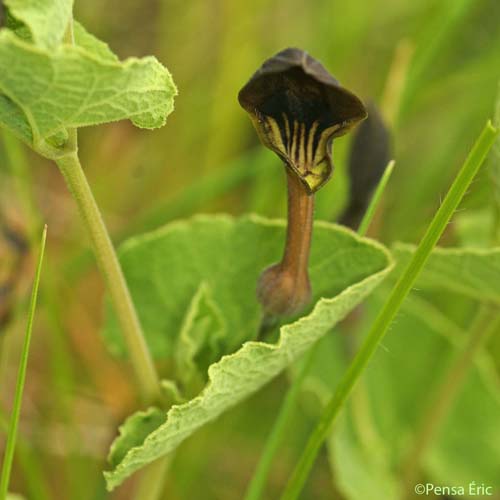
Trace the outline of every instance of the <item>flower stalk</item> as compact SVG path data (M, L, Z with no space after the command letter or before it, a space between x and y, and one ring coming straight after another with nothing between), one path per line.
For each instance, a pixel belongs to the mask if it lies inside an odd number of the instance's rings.
M268 268L262 274L258 282L257 296L263 308L263 331L278 318L296 315L308 305L312 296L308 270L308 263L312 238L314 195L330 178L333 172L332 151L333 138L344 135L358 122L367 117L364 105L356 96L341 86L319 62L300 49L290 48L282 51L266 61L241 90L238 97L241 105L249 114L261 142L278 155L285 165L288 190L288 220L286 244L282 260Z
M288 217L286 243L284 253L281 261L265 270L260 277L257 290L257 296L263 307L265 315L271 316L289 316L298 312L310 302L311 296L311 288L308 271L308 265L312 235L314 200L314 194L309 194L303 184L298 177L287 169L286 171L288 191Z

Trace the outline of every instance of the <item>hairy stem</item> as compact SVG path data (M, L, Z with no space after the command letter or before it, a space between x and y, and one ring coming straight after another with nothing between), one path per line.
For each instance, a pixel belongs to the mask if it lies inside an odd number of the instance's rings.
M98 265L105 279L114 308L125 339L132 364L140 389L141 395L145 402L150 403L161 399L160 384L152 359L147 347L140 323L131 298L120 264L100 212L81 166L77 153L73 152L60 158L56 162L66 181L67 185L77 204L84 224L90 237Z
M488 121L475 145L457 176L441 206L432 220L412 259L392 290L383 308L377 317L370 331L351 364L342 378L332 398L327 405L322 416L319 421L308 442L282 496L282 500L289 500L298 498L316 458L318 452L331 430L333 424L351 393L356 383L374 354L405 299L412 287L452 216L483 162L497 135L498 131Z

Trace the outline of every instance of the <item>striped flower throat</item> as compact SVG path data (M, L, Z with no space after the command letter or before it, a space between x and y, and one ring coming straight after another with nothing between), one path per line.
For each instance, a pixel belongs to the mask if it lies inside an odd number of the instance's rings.
M331 155L331 139L335 132L340 129L340 125L336 124L326 128L321 127L318 120L308 123L287 116L283 111L279 117L266 116L256 111L255 118L258 123L257 130L263 143L275 152L300 179L305 185L309 193L313 193L330 179L333 169Z

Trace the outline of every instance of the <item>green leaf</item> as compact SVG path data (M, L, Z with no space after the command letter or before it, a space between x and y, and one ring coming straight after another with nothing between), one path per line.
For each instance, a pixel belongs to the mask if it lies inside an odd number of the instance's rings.
M96 58L79 47L64 46L52 53L41 51L19 40L13 35L5 31L0 34L0 65L10 70L0 74L0 89L19 105L29 119L36 141L44 140L65 128L73 128L129 118L135 125L146 128L155 128L163 125L166 117L172 110L172 100L175 90L170 75L155 58L149 57L140 60L132 58L122 64Z
M8 9L10 14L18 21L24 24L29 30L34 44L42 48L49 49L54 49L61 44L72 15L73 0L5 0L5 4Z
M156 408L150 408L146 411L137 412L127 419L124 425L119 428L121 439L116 441L112 445L108 459L111 465L117 465L122 461L130 449L141 445L150 433L157 429L165 420L165 412Z
M5 20L4 18L4 23L2 27L5 27L12 31L21 39L30 43L34 42L29 28L25 24L14 17L12 15L7 9L4 13Z
M184 221L174 222L145 235L129 239L120 249L120 259L152 353L157 358L163 359L174 355L181 327L185 322L194 297L202 284L210 294L211 300L224 315L221 321L225 322L226 335L225 352L230 352L239 347L243 341L254 338L261 322L261 310L255 295L257 280L264 267L280 259L285 239L285 223L253 216L236 219L222 215L217 217L200 216ZM310 273L315 299L334 296L357 280L361 280L374 271L373 258L378 256L377 265L381 268L387 265L386 257L376 250L371 258L366 259L366 240L354 237L351 231L328 223L317 222L312 243ZM115 354L123 354L124 347L116 319L109 308L108 321L104 333L110 348Z
M256 282L262 269L280 257L285 236L285 223L252 216L236 219L226 216L200 216L191 220L174 223L150 234L130 240L122 249L121 262L152 352L161 357L174 356L179 331L193 304L202 284L210 291L211 307L208 318L213 317L213 311L220 311L227 333L222 342L226 356L208 368L209 383L199 395L185 404L173 406L160 426L139 445L131 447L119 463L112 452L114 470L105 473L108 486L111 490L138 468L171 451L197 429L258 390L299 357L369 294L389 272L391 260L384 248L341 227L322 222L316 223L311 255L310 275L317 304L308 315L281 328L278 341L274 344L247 340L254 339L262 316L255 295ZM125 424L114 448L123 449L122 440L128 440L128 432L137 433L136 417L132 416ZM109 320L106 335L117 341L115 320Z
M500 486L500 477L498 468L500 461L500 436L498 432L500 409L500 393L491 391L475 367L469 375L467 380L462 388L461 393L445 423L437 439L424 460L423 467L432 480L457 486L461 486L474 482L491 486L496 492Z
M332 440L334 444L329 444L329 456L337 486L347 499L352 500L399 500L401 497L396 476L387 463L387 449L379 443L369 446L363 440L353 421L351 410L352 406L349 402L346 407L348 411L340 417Z
M74 44L96 57L105 61L115 62L119 62L118 57L114 54L106 43L98 39L87 31L80 23L75 21L73 25Z
M21 108L10 99L4 95L0 94L0 124L10 130L12 133L31 146L33 142L33 138L30 125L27 120Z
M494 233L494 215L492 210L488 208L486 209L468 210L456 215L454 221L454 229L460 242L459 246L468 247L478 247L483 248L491 246L492 236Z
M56 157L58 148L64 144L69 129L127 119L139 127L152 129L162 126L173 109L173 100L177 91L170 74L154 57L132 58L120 63L106 45L87 33L80 25L75 25L76 46L64 45L49 51L22 40L8 30L0 31L0 68L9 68L0 72L0 123L8 128L42 155L52 158Z
M416 283L416 288L426 288L445 289L463 294L475 299L491 301L500 304L500 248L487 249L457 248L444 248L436 247L432 253L425 267ZM401 243L397 243L392 247L398 263L395 273L403 269L415 251L415 246Z
M347 409L329 439L329 455L337 485L348 500L396 500L402 497L400 470L422 415L427 409L433 394L433 388L438 386L446 370L450 348L462 348L463 344L450 335L448 329L460 330L450 319L436 318L439 311L426 310L421 304L417 307L409 301L404 308L360 382ZM435 484L465 486L472 480L494 486L498 485L497 467L500 459L500 440L497 432L500 407L500 393L490 357L484 349L472 367L452 409L425 457L422 468L427 480ZM369 316L375 315L381 304L382 297L377 294L374 300L370 300L364 312ZM329 365L315 367L328 375ZM325 384L328 380L332 386L332 379L327 375L320 378ZM338 351L330 352L331 356L338 355Z
M175 355L177 377L185 388L192 392L199 391L206 382L206 375L208 367L219 358L222 353L221 344L227 332L222 313L212 299L209 287L204 283L202 283L193 298L181 328L176 346Z
M160 383L162 394L165 401L171 404L184 403L187 399L182 395L178 386L176 382L172 380L162 380Z

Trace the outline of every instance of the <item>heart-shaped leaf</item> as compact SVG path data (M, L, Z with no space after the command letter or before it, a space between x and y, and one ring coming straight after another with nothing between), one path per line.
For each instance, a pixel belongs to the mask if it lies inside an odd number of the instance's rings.
M297 359L370 293L390 271L391 258L381 245L359 237L345 228L322 222L316 224L311 254L310 274L316 301L314 308L305 317L281 327L277 343L253 342L262 316L255 295L255 289L258 277L263 268L277 260L281 252L285 234L285 223L252 216L236 219L226 216L200 216L188 221L173 223L153 233L130 240L121 250L121 261L151 349L157 357L170 358L177 354L178 338L189 316L200 318L200 312L204 310L209 323L226 330L224 334L214 332L219 340L217 344L227 354L208 368L208 383L201 393L186 403L174 406L163 415L163 422L146 437L139 422L150 413L133 415L124 424L109 456L114 469L105 473L108 486L111 490L137 469L171 451L196 430L259 389ZM116 322L110 317L106 334L116 348L120 348ZM213 343L213 336L203 332L196 343L198 352L202 342ZM200 285L209 292L209 306L200 302ZM123 443L135 443L127 447Z
M82 26L75 22L73 28L74 43L65 42L64 35L70 25L72 2L65 0L49 0L30 1L11 0L7 3L11 21L0 33L0 123L43 156L53 159L58 157L69 136L69 130L81 127L128 119L136 126L151 129L162 126L173 109L173 101L177 91L170 74L154 57L132 58L122 62L114 55L107 45L86 32Z

